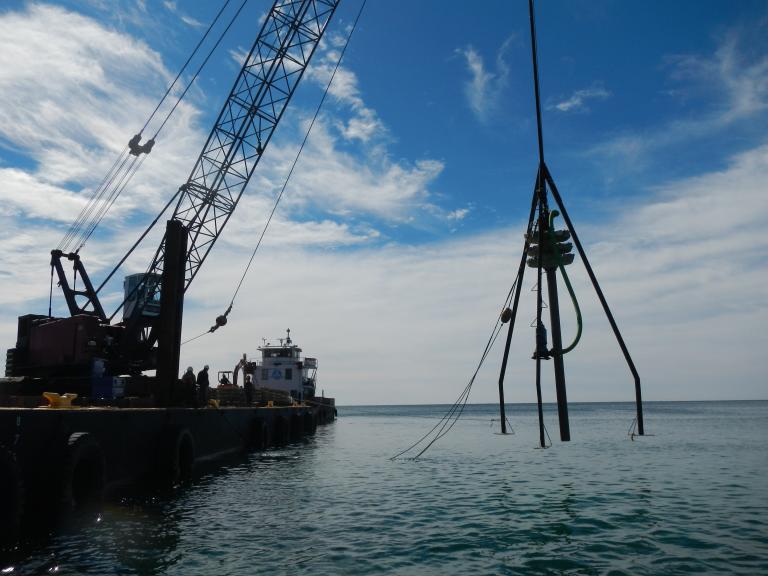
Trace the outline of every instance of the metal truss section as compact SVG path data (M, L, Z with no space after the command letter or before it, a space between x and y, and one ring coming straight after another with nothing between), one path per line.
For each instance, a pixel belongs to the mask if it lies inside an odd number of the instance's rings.
M173 218L182 222L189 234L184 289L188 288L237 205L246 186L312 57L326 28L340 0L277 0L271 9L208 139L186 183L182 187ZM165 251L163 240L148 271L152 274L162 274Z

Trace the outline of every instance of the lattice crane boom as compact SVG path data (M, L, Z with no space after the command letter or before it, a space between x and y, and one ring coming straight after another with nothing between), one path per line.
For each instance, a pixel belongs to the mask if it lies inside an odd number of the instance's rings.
M179 199L172 218L181 222L188 230L189 238L187 251L184 289L188 288L236 207L246 186L312 57L340 0L277 0L271 9L254 44L249 53L187 182L181 186ZM164 239L154 257L147 278L157 278L163 271L165 246Z
M69 308L70 318L55 318L50 314L20 316L16 347L8 352L7 375L35 378L65 378L66 385L90 396L93 374L136 377L137 386L144 386L143 371L156 370L157 387L153 393L159 405L169 405L173 400L171 391L178 375L184 294L229 220L312 58L340 0L275 0L223 106L187 181L179 189L174 212L167 224L166 232L146 273L127 276L125 284L126 298L111 317L107 317L77 253L67 255L58 249L51 252L52 278L57 274ZM68 282L61 261L63 257L72 260L83 285L81 289ZM110 324L121 307L124 311L122 323ZM45 380L45 386L52 386L54 381Z

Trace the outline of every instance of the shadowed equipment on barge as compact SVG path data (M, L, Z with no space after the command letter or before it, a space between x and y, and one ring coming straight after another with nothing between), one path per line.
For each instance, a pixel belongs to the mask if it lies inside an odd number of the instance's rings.
M298 440L335 418L334 399L314 396L316 359L301 359L289 336L279 347L265 346L261 354L271 362L247 362L244 356L234 373L243 372L247 387L243 389L227 383L196 400L179 376L184 296L239 202L338 5L339 0L276 0L266 17L250 23L261 28L187 181L173 194L151 224L98 286L92 282L81 259L82 249L148 154L157 146L160 133L208 58L182 91L172 89L222 13L223 7L141 130L129 142L50 256L51 277L48 313L19 315L16 345L7 352L5 378L0 379L0 538L11 541L25 528L131 485L167 489L192 476L195 466L250 448L261 449ZM167 211L175 206L149 265L132 266L147 272L125 276L123 300L110 315L101 303L116 295L109 282ZM53 285L61 288L69 315L53 316ZM155 117L167 98L180 94L165 118ZM209 332L224 326L235 300L230 305ZM143 133L154 134L142 143Z
M334 401L330 398L319 398L311 403L278 406L273 400L265 406L235 406L196 408L121 408L101 406L58 408L28 408L0 407L0 531L5 542L36 528L36 524L49 522L57 516L119 494L125 489L166 490L192 478L194 467L248 450L259 450L294 442L314 433L317 426L333 421L335 417Z

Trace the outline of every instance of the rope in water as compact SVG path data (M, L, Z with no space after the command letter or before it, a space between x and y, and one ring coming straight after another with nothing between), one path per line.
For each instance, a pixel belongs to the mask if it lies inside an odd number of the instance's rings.
M390 460L395 460L408 453L417 449L420 449L412 459L415 460L419 458L441 438L445 436L453 427L461 416L466 406L473 385L479 372L490 352L503 326L502 320L498 317L474 372L462 392L435 426L411 445L391 457ZM519 275L514 281L507 295L503 309L507 308L511 301L514 289L519 279Z

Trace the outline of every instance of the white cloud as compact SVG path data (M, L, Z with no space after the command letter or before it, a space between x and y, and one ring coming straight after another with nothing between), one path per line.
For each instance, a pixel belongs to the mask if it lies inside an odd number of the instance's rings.
M482 57L473 46L468 46L462 49L457 49L456 53L463 57L471 78L465 85L465 94L471 109L477 118L483 122L488 121L498 108L500 95L507 84L509 75L509 66L506 61L506 53L513 37L509 37L501 46L496 56L496 64L495 71L488 70Z
M684 100L702 98L708 100L703 110L687 117L676 118L639 131L626 131L616 135L591 149L590 154L623 160L625 168L636 169L645 166L651 153L694 139L715 135L741 121L764 117L768 107L768 56L762 53L755 54L740 44L739 34L731 32L724 38L714 54L707 57L699 55L675 55L666 58L666 64L671 68L671 78L680 85L670 92L671 97Z
M183 15L180 17L181 21L191 27L197 28L204 27L203 23L200 22L192 17L191 17L187 15Z
M245 63L249 53L248 49L239 46L234 49L230 49L228 52L233 61L237 64L238 67L242 67Z
M347 38L339 34L330 34L327 40L322 43L319 52L314 61L307 70L306 76L324 89L333 78L327 92L339 102L348 106L353 114L348 121L337 120L337 127L345 139L367 143L376 138L384 137L387 133L386 129L375 111L366 105L361 95L358 78L354 72L342 65L335 69L341 55L340 49L344 46Z
M708 58L697 55L678 55L667 57L667 63L671 66L674 79L688 84L677 93L685 97L693 97L692 90L703 94L714 92L721 104L718 114L712 118L713 122L726 124L744 117L748 117L768 109L768 55L763 54L750 58L748 48L743 45L738 33L732 31L723 40L714 54Z
M308 355L320 358L320 386L342 404L448 402L457 397L475 366L515 272L522 240L521 222L515 228L418 247L392 245L376 250L326 251L271 248L258 259L235 305L236 316L224 330L184 347L182 363L198 365L205 359L217 367L230 367L243 352L254 354L262 336L278 336L287 326ZM768 205L758 177L768 169L768 146L737 156L726 170L666 184L642 201L597 227L579 227L580 235L640 373L646 400L683 399L765 398L765 370L758 356L768 343L764 327L768 319L765 288L768 283L765 260L768 244L762 221ZM633 400L633 381L578 259L569 269L585 317L582 343L566 357L569 400ZM233 285L220 279L233 276L229 261L243 261L243 253L213 259L190 294L184 331L191 336L204 331L228 303ZM528 326L536 311L532 274L525 281L507 380L507 396L512 402L534 401L533 330ZM499 342L477 381L471 401L494 402L501 350ZM574 334L573 313L561 283L564 341ZM555 399L550 364L545 364L544 395L547 402ZM740 201L733 201L732 190L738 190Z
M463 220L466 215L470 212L470 208L460 208L462 209L457 209L448 213L447 216L448 219L458 221Z
M561 112L584 112L589 110L585 102L588 100L596 100L606 99L612 94L603 88L595 87L586 89L576 90L570 97L555 104L549 105L547 108L551 110L555 109Z
M320 129L313 135L312 152L302 159L302 171L295 175L293 197L305 204L324 205L331 213L348 214L353 211L362 211L388 219L403 222L408 220L418 208L425 206L429 194L428 185L443 171L443 163L432 160L419 161L410 166L393 162L386 158L369 158L363 164L351 156L335 151L333 141L329 134Z
M27 174L49 193L48 204L51 218L59 219L60 199L66 205L72 196L69 188L77 190L96 185L132 134L140 128L143 119L155 105L145 94L161 94L170 77L157 54L143 44L76 14L49 6L31 5L25 12L6 12L0 19L0 90L4 104L0 110L0 140L3 146L29 158ZM157 148L175 152L180 157L189 157L190 124L197 113L188 104L182 103ZM172 160L170 166L160 167L150 158L144 168L149 170L136 178L137 188L147 194L138 202L146 202L150 210L161 203L156 187L173 182L178 173ZM19 208L27 201L27 195L20 194L14 197ZM40 89L41 78L45 78L45 90Z
M0 96L5 104L0 109L0 157L3 149L12 151L14 160L0 163L4 184L0 196L5 250L0 257L0 270L12 278L13 293L4 293L2 302L28 299L32 293L42 297L49 249L54 248L116 156L155 105L152 95L160 96L173 75L165 68L159 55L141 42L70 11L43 5L32 5L24 10L0 14ZM267 239L267 245L337 247L367 244L382 237L376 227L359 219L367 215L399 223L410 222L430 205L428 188L443 168L441 163L430 160L411 162L390 160L382 143L369 148L362 156L338 151L338 138L373 138L375 112L366 106L356 88L344 98L354 114L339 137L334 118L320 120ZM96 279L123 254L186 177L208 130L199 126L200 110L189 96L179 107L126 193L118 200L83 255L90 274ZM279 135L272 143L222 243L250 248L286 175L307 124L297 108L283 120ZM155 231L126 264L126 273L142 270L158 242L161 231ZM357 86L357 80L350 71L345 86ZM46 91L40 90L41 77L46 77ZM106 294L105 300L116 299L116 294ZM27 275L23 267L36 271Z

